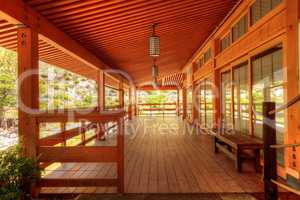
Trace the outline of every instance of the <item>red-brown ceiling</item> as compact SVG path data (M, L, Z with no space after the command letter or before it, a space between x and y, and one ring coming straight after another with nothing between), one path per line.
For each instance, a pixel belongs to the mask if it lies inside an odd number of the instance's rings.
M157 35L161 36L161 55L158 62L160 76L172 73L178 72L197 49L232 8L238 0L25 0L29 5L52 22L58 27L106 62L110 66L127 71L134 79L138 83L151 80L151 60L148 55L148 38L150 34L149 25L153 23L158 23Z

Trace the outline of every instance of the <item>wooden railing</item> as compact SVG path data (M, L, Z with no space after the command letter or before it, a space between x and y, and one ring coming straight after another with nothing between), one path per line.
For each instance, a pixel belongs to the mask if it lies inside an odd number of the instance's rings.
M44 163L53 163L57 162L61 163L68 162L78 162L82 163L89 162L98 162L109 163L113 162L117 163L117 179L105 179L91 178L85 179L81 178L79 179L49 178L42 178L39 184L40 187L93 187L108 186L106 187L117 186L119 194L124 192L124 120L125 112L122 110L111 113L107 112L89 111L85 112L81 111L82 112L72 112L68 111L62 112L55 111L36 115L35 118L37 125L44 123L61 123L63 129L65 129L65 124L68 122L77 122L88 121L89 124L82 123L80 127L69 130L64 130L62 132L42 139L39 142L38 155L39 153L39 162ZM83 146L88 142L96 138L99 133L97 133L93 136L89 138L86 138L85 133L89 130L94 129L96 124L106 124L109 123L113 123L113 129L117 127L117 146ZM66 146L66 141L81 134L81 143L77 146ZM112 127L108 127L105 131L110 131ZM53 146L61 143L63 146Z
M276 145L276 113L283 111L287 109L300 101L300 95L299 95L293 99L286 104L277 109L274 102L263 102L263 117L264 115L263 124L263 128L264 150L264 175L265 197L266 200L278 200L278 186L286 190L295 194L300 195L300 191L278 181L277 180L277 162L276 149L295 148L300 146L300 144L292 144Z
M162 104L137 104L137 111L138 115L148 115L152 116L163 115L161 116L170 115L176 115L178 112L178 108L179 108L177 104L175 103L164 103Z

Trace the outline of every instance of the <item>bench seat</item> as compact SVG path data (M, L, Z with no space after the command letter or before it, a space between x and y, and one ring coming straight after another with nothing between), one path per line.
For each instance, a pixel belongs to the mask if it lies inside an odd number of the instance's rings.
M217 153L220 151L224 152L225 154L236 162L236 167L238 172L242 172L242 166L243 162L247 161L251 161L254 163L254 167L257 172L260 171L260 150L263 149L263 144L262 140L259 139L252 136L245 135L235 131L233 132L219 131L214 135L214 139L215 153Z

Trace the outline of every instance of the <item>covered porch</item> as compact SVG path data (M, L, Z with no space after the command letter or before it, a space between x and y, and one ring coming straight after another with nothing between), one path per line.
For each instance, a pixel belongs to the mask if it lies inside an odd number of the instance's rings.
M299 77L300 3L295 0L169 0L165 1L123 0L0 0L0 47L14 53L17 65L17 113L19 142L22 147L22 154L28 158L37 159L38 164L44 171L29 191L32 196L64 194L68 195L106 193L132 194L179 193L217 194L224 193L264 193L266 199L278 200L278 191L300 194L300 158L299 154L300 112L299 101L300 81ZM156 92L171 92L170 98L151 101L143 100L143 93L147 95Z
M125 178L125 193L141 194L158 193L248 193L263 193L263 187L262 174L255 172L251 164L245 164L243 174L236 171L234 162L224 154L214 154L213 136L204 134L197 134L195 130L185 130L187 125L179 118L175 116L170 116L164 117L160 117L138 117L131 121L126 123L125 150L125 168L124 172ZM82 163L66 163L58 166L54 165L47 168L45 178L49 179L54 178L108 178L106 179L116 178L116 165L112 164ZM111 187L67 188L42 188L41 194L53 194L110 193L117 192L116 188ZM115 138L110 136L106 141L92 141L86 146L101 146L113 143Z

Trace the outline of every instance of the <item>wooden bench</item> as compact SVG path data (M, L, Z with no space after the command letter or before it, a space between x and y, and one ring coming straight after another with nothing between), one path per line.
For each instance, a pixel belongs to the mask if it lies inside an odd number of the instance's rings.
M217 133L214 137L215 154L216 153L220 152L218 151L220 150L226 154L235 161L237 170L238 172L242 172L242 165L244 161L251 161L254 163L254 167L257 173L258 172L259 172L261 167L260 164L260 150L263 149L263 141L257 138L251 136L243 135L240 133L236 132L228 133L224 133L224 131L221 133Z

